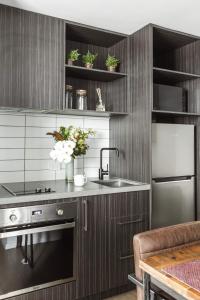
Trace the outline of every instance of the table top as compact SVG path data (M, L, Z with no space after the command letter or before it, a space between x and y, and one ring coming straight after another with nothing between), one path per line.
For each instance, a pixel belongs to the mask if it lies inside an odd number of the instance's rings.
M139 266L143 271L147 273L156 280L163 284L169 288L187 299L192 300L200 300L200 293L196 290L188 285L175 278L163 271L163 267L164 268L171 266L175 266L178 264L188 262L195 260L200 260L200 242L198 244L188 247L183 248L179 250L167 252L163 252L162 254L158 255L152 256L144 260L140 260Z

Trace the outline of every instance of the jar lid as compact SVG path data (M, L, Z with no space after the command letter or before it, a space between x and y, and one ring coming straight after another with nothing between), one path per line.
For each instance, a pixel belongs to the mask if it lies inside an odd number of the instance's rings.
M66 90L72 90L73 87L70 85L66 85Z
M88 91L84 90L78 89L80 90L76 90L76 94L82 96L86 96L87 92Z

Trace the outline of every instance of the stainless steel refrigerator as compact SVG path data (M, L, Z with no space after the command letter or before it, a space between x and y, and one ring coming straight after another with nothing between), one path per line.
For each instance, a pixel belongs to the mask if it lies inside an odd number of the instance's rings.
M189 125L154 123L152 126L152 204L152 228L155 228L187 222L195 220L195 186L194 137L194 125Z

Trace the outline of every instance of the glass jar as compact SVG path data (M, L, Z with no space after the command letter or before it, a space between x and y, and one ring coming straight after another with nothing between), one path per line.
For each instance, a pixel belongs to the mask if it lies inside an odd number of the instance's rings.
M73 107L73 92L72 88L73 89L71 85L66 85L65 94L65 99L63 105L63 110L68 109L72 109Z
M76 90L76 109L83 110L87 110L87 91L85 90Z

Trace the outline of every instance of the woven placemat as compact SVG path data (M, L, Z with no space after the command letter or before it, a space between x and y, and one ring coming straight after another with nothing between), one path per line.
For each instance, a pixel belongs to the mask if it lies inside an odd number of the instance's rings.
M175 278L179 280L200 292L200 260L194 260L192 261L183 263L175 265L176 266L169 266L165 268L162 269L162 272L163 271Z

